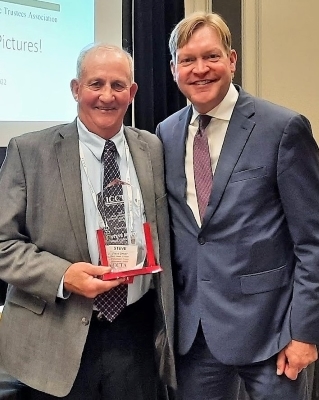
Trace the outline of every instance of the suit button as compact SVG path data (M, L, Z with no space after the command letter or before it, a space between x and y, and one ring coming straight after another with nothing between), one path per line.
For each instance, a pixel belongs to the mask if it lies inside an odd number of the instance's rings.
M206 242L204 238L203 237L199 237L198 239L198 243L201 245L204 245Z
M86 326L89 324L89 320L87 318L83 317L81 320L81 323Z

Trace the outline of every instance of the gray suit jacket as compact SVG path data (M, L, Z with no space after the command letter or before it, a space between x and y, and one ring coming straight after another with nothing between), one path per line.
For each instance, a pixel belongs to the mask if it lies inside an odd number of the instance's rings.
M216 358L226 364L247 364L267 359L276 353L292 339L319 344L319 153L306 118L292 111L251 96L238 87L239 97L231 117L213 180L213 187L203 223L200 229L186 200L185 143L190 115L190 108L186 107L161 123L156 130L164 145L166 180L171 216L177 319L177 339L179 351L184 354L191 348L200 319L209 348Z
M81 185L78 134L75 122L28 134L12 139L8 147L8 154L0 173L0 278L10 283L0 326L0 353L3 364L8 373L30 386L56 396L65 396L70 390L77 374L92 312L93 300L73 294L66 301L56 297L61 278L71 263L82 261L90 262L85 228ZM153 277L159 301L154 338L156 345L161 373L168 385L175 386L173 352L173 298L169 251L168 214L163 172L162 146L157 137L147 132L125 127L125 134L140 183L147 219L151 225L156 257L165 271Z

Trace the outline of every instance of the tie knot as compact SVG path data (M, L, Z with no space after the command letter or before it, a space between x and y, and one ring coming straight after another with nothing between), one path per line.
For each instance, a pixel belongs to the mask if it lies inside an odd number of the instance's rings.
M212 117L208 115L204 114L200 114L198 118L199 118L199 132L202 134L208 125L211 120Z
M115 157L117 150L116 146L113 141L109 140L106 140L105 143L102 155L102 159L106 159L108 156L112 156Z
M115 152L117 151L116 146L112 140L106 140L105 142L104 151Z

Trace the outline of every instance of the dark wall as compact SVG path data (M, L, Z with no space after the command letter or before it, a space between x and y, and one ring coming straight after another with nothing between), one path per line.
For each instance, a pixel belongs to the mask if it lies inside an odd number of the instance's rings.
M7 286L4 282L0 280L0 305L4 304L6 290L6 286ZM4 147L0 147L0 168L4 160L5 156L6 148Z
M0 147L0 168L4 160L5 156L6 148L4 147Z

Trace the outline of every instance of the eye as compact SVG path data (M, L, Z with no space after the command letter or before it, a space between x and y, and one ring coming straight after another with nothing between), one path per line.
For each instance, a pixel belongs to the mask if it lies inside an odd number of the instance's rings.
M116 81L111 84L111 88L116 91L119 92L124 91L127 87L127 86L124 82Z
M179 64L186 66L191 64L194 60L194 58L190 57L184 57L186 58L181 58L183 59L179 60Z
M94 81L90 83L89 86L92 90L96 90L100 89L102 84L101 83L100 81Z
M221 57L221 55L216 53L213 53L203 58L214 62L215 62L219 60Z

